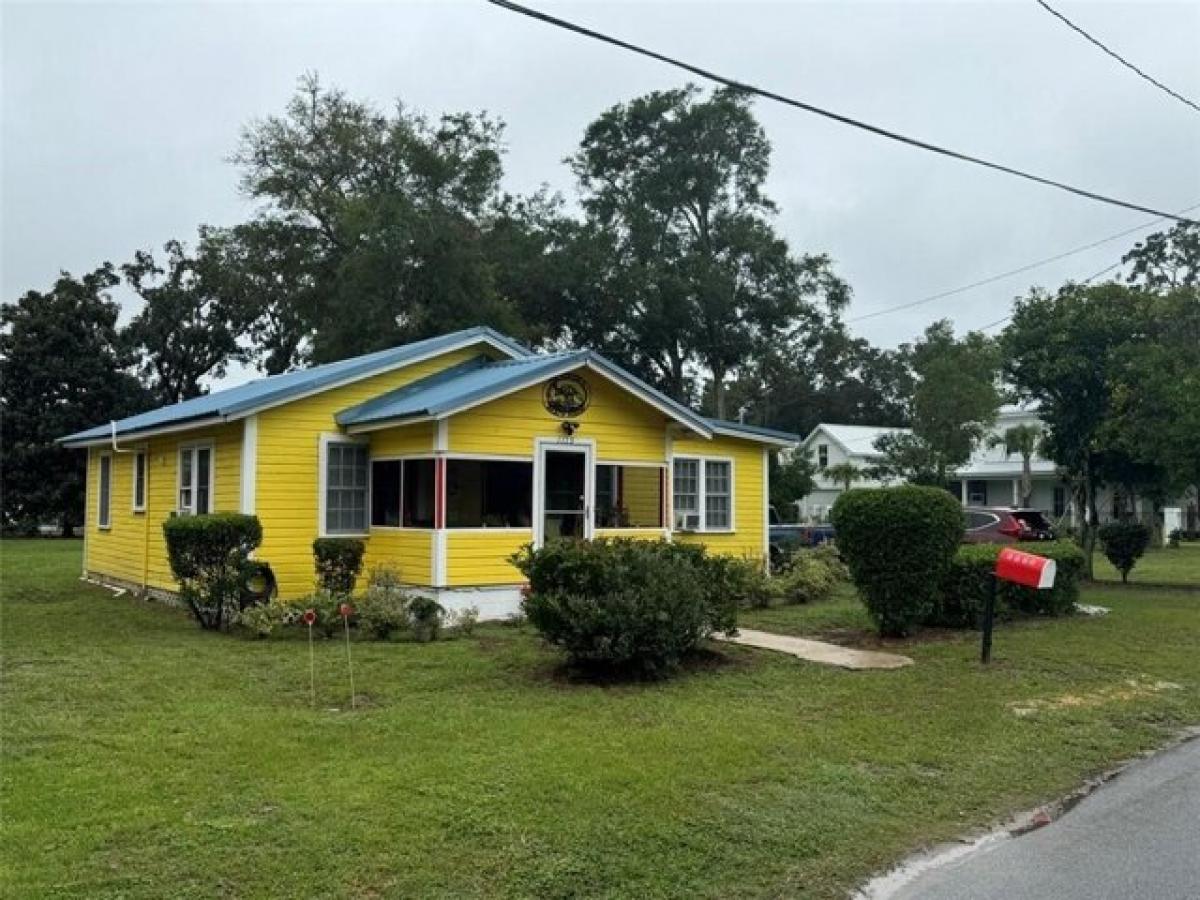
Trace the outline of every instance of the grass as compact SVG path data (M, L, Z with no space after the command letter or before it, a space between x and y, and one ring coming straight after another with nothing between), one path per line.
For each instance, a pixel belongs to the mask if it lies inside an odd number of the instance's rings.
M1130 583L1162 584L1188 586L1200 589L1200 542L1182 542L1178 548L1165 548L1161 547L1149 549L1143 557L1137 561L1129 576ZM1094 558L1094 573L1097 580L1120 582L1120 574L1098 549Z
M1191 593L1092 589L1085 598L1113 609L1105 618L1028 622L998 629L994 666L981 670L972 634L909 645L916 666L893 672L847 672L724 644L677 678L663 683L598 687L564 681L553 655L528 631L499 625L480 628L473 637L427 645L356 643L356 681L366 707L349 713L342 643L317 644L318 709L309 708L307 647L302 640L253 641L199 632L183 613L79 583L79 544L33 540L3 544L2 821L0 825L0 881L10 897L396 896L447 897L840 897L862 878L926 843L946 839L1068 790L1089 774L1163 742L1179 727L1200 721L1200 600ZM807 634L862 625L854 599L846 595L828 603L747 615L747 623Z

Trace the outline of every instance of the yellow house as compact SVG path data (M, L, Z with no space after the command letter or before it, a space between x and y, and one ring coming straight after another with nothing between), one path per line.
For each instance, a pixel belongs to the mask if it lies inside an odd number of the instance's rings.
M99 581L154 593L174 591L161 528L168 516L233 510L257 515L264 539L255 557L272 566L282 598L298 597L314 589L312 543L317 536L348 536L366 541L366 567L389 566L415 589L434 595L449 609L475 605L486 619L504 616L518 609L521 575L507 560L520 546L560 537L635 536L702 543L715 552L768 560L768 453L798 443L795 435L701 417L591 350L539 355L489 328L474 328L373 354L263 379L67 436L61 443L88 450L84 575Z

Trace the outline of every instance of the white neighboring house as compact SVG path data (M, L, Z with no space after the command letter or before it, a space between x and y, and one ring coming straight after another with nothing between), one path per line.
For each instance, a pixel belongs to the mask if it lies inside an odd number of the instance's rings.
M1020 485L1023 461L1019 454L1006 455L1004 444L992 447L987 437L976 449L967 464L957 471L949 489L959 497L964 506L1009 506L1022 504ZM1033 487L1030 505L1044 513L1054 521L1072 513L1071 495L1067 484L1058 476L1056 463L1035 453L1031 460L1032 482ZM1001 407L989 437L1001 442L1005 432L1010 428L1021 425L1033 425L1045 430L1034 408L1016 405Z
M966 465L957 470L949 486L964 506L1011 506L1021 503L1020 485L1023 461L1019 454L1007 455L1003 444L992 446L991 438L1001 439L1008 428L1024 424L1043 426L1035 407L1009 405L1001 407L990 435L981 442ZM878 464L882 458L873 445L882 434L910 431L908 429L821 423L800 444L797 452L804 453L820 468L849 462L862 469ZM1064 519L1076 526L1079 519L1067 484L1059 476L1054 462L1036 454L1031 458L1032 486L1031 506L1041 511L1055 523ZM801 521L826 521L831 506L843 490L843 486L819 472L816 477L817 488L798 503ZM1200 499L1194 489L1166 504L1181 509L1183 527L1191 529L1200 524ZM1117 494L1108 486L1100 489L1097 504L1100 519L1104 521L1118 517ZM1135 506L1138 516L1152 515L1149 508L1139 497ZM855 482L854 487L879 487L887 482L877 480Z
M797 451L810 459L817 469L815 476L816 490L798 502L801 521L821 522L827 520L829 509L843 490L843 485L825 476L824 469L845 463L864 469L878 465L882 460L882 455L875 448L875 441L881 436L892 433L907 433L910 429L869 426L821 423L802 441ZM865 478L854 483L853 487L880 487L888 482L882 480Z

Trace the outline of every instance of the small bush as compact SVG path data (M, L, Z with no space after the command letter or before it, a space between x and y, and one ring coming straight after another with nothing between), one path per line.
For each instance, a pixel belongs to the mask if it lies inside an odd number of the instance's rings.
M902 637L927 618L934 607L938 585L949 568L964 531L961 505L947 492L939 488L907 485L874 489L853 489L842 494L835 503L830 516L836 532L836 545L881 635Z
M274 603L267 603L250 606L240 611L236 617L236 623L262 639L270 637L277 628L291 625L298 622L302 611L288 604Z
M1134 567L1149 545L1152 535L1151 527L1136 521L1113 521L1100 526L1098 536L1105 556L1114 567L1121 573L1122 581L1127 582L1129 573Z
M313 549L318 586L328 592L345 595L352 593L362 568L365 545L361 540L345 538L319 538L313 541Z
M429 642L437 639L440 633L445 614L444 608L432 598L424 595L415 595L409 599L408 608L408 621L410 630L414 639L419 642Z
M950 568L941 581L934 606L925 620L925 624L954 628L979 628L991 577L1001 545L977 544L960 546ZM999 583L997 594L997 614L1001 619L1022 615L1058 616L1070 613L1078 599L1079 585L1083 570L1084 556L1078 545L1068 539L1028 546L1028 551L1055 560L1057 568L1054 588L1044 590L1024 587L1006 582Z
M398 585L372 580L356 605L357 619L360 626L378 640L386 640L395 632L405 630L409 625L409 597Z
M477 606L471 605L451 613L449 617L451 626L457 634L467 637L471 636L479 619L479 610Z
M249 556L262 540L261 525L256 517L231 513L219 513L207 515L171 517L162 524L171 569L181 588L180 594L204 629L220 630L229 625L240 608L243 589L252 569Z
M848 573L844 565L835 553L818 549L812 550L802 548L783 558L773 579L773 592L780 602L787 604L803 604L828 600L837 585L848 578Z
M701 546L629 539L602 539L589 542L557 541L536 550L528 545L512 559L530 581L521 606L527 618L548 641L566 651L571 664L602 667L658 676L672 670L709 633L736 629L737 589L746 570L723 557L708 557Z

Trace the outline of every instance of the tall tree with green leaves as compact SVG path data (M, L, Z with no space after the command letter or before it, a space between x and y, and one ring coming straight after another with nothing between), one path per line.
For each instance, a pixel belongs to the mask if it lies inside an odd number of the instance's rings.
M955 336L952 324L944 320L931 325L911 348L910 355L915 382L912 399L911 434L890 434L881 439L876 446L885 456L884 468L910 481L945 486L956 468L966 463L977 445L982 441L994 423L1001 397L997 386L1000 360L996 343L979 332L971 332L960 339Z
M10 527L56 522L67 537L84 521L85 453L56 445L55 439L107 420L121 418L148 408L153 403L136 378L127 371L132 361L117 334L119 307L109 292L121 282L112 264L106 264L78 278L64 272L48 292L29 290L15 302L0 307L0 425L4 454L2 467L3 525Z
M234 160L241 168L244 195L264 205L254 231L233 236L244 240L266 236L305 274L302 282L289 272L288 283L295 285L294 314L274 316L277 323L294 329L280 347L311 341L311 359L321 363L472 325L487 324L524 337L523 315L512 298L498 292L494 269L507 261L489 258L488 232L499 222L509 223L500 188L503 125L485 115L447 114L433 121L398 104L389 114L322 86L315 76L308 76L283 113L248 125ZM516 245L510 239L497 245L510 250Z
M1114 412L1113 392L1118 371L1117 351L1145 338L1151 297L1147 292L1112 283L1089 286L1069 284L1053 294L1037 291L1017 301L1014 317L1002 336L1005 375L1023 398L1036 401L1046 430L1044 448L1066 474L1075 495L1076 508L1083 512L1081 540L1086 556L1086 577L1092 577L1092 558L1099 522L1097 495L1115 448L1105 432Z
M776 207L763 191L771 148L745 94L731 89L716 90L706 99L694 85L677 90L655 92L609 109L587 128L579 151L569 161L581 187L585 221L578 234L579 257L599 264L582 278L588 289L568 309L567 330L576 341L606 350L676 398L694 401L697 384L692 370L698 366L709 381L710 407L720 417L727 416L727 381L765 347L772 346L814 318L814 298L846 295L846 288L825 255L794 256L771 224Z
M1179 289L1200 287L1200 226L1189 222L1180 222L1169 230L1152 234L1123 256L1122 262L1130 266L1127 278L1128 283L1161 292Z
M1019 455L1022 462L1022 471L1020 483L1021 505L1027 507L1031 505L1033 488L1032 459L1037 453L1042 441L1042 428L1034 424L1020 424L1006 429L1002 435L994 436L988 440L992 447L1003 447L1006 456Z
M815 487L815 465L805 454L798 452L791 452L784 458L779 454L771 454L769 468L770 501L781 517L787 520L793 520L796 512L796 503L811 493Z
M148 251L137 251L134 261L122 267L125 279L145 304L123 332L122 337L140 360L140 372L162 404L174 403L204 394L203 378L222 378L231 362L241 360L245 355L238 342L241 324L237 315L194 257L189 256L180 242L172 240L165 245L166 261L161 266Z

